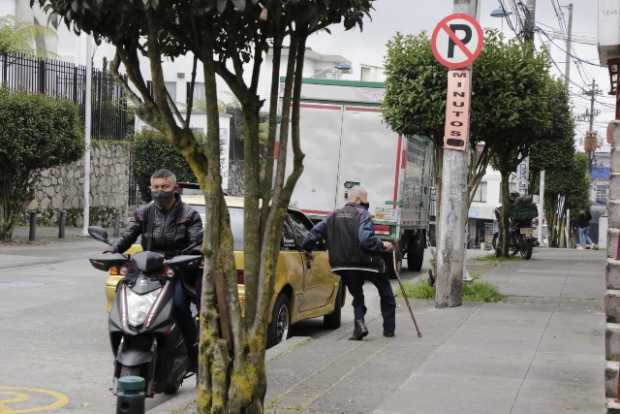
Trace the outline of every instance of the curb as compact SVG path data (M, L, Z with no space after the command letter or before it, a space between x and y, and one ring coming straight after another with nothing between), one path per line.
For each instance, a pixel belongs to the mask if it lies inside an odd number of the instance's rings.
M161 414L182 413L191 406L195 399L195 393L192 389L191 392L186 392L163 403L147 411L150 414ZM280 358L292 352L299 347L311 342L312 338L310 337L294 337L267 350L265 358L267 362Z

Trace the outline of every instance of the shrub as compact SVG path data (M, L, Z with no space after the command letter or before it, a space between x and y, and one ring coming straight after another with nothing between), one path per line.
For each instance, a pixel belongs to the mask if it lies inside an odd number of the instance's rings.
M189 166L182 155L177 151L173 145L167 142L164 135L157 131L144 131L135 135L134 140L134 159L133 164L134 172L143 200L148 202L151 199L149 186L150 182L150 177L157 169L166 168L173 172L177 177L178 181L197 182Z
M67 101L41 96L34 96L21 93L13 93L0 88L0 240L10 240L18 216L34 196L34 185L42 170L77 160L84 153L77 106Z

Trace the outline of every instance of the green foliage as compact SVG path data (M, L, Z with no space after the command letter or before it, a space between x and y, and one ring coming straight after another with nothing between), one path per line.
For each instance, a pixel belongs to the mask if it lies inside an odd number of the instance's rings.
M53 32L49 28L33 24L17 24L13 16L0 16L0 53L30 52L34 52L35 39L39 36L44 36ZM38 51L40 54L45 55L45 51Z
M533 142L537 137L537 132L547 126L545 86L548 66L546 55L532 53L529 47L518 41L506 41L494 31L487 31L485 38L485 47L473 66L472 91L471 129L471 144L482 141L496 149L507 147L518 149L522 146L521 142ZM386 94L383 105L384 118L396 132L409 135L417 134L432 136L436 145L443 146L447 84L447 70L437 62L433 56L429 39L426 33L416 35L397 34L387 45L386 72Z
M158 169L165 168L175 173L178 181L191 182L196 182L196 179L184 157L178 152L174 145L170 144L164 135L156 131L144 131L135 135L133 147L134 155L133 167L143 200L150 201L150 193L149 188L150 176Z
M10 240L17 216L32 199L35 182L41 170L77 160L81 155L83 150L78 111L74 104L41 96L33 96L20 93L11 93L4 89L0 89L0 161L0 240Z
M567 208L576 211L589 207L589 189L590 183L587 157L583 154L576 153L574 144L575 124L571 114L570 101L567 90L562 82L558 80L549 82L549 94L552 125L542 141L533 145L530 154L530 169L533 191L538 193L539 183L539 172L545 169L545 213L550 231L550 240L552 245L558 245L559 240L555 223L562 222ZM557 205L560 199L566 200L562 205Z
M463 291L463 300L467 302L477 302L492 303L499 302L504 299L504 297L493 284L485 281L475 280L473 282L464 284ZM427 281L420 281L416 283L405 283L404 286L407 297L418 299L426 299L431 300L435 298L435 288L430 286Z

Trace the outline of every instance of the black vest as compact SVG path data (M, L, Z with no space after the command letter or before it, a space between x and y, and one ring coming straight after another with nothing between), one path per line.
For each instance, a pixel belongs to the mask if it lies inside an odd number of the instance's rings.
M330 264L334 272L341 270L357 270L375 272L379 272L379 261L377 257L362 250L359 239L360 221L360 213L356 207L348 205L343 208L335 211L327 220L327 241L329 252Z

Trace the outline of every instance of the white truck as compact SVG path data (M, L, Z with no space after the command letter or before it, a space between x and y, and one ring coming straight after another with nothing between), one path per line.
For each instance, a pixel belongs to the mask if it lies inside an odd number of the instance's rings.
M359 184L368 191L376 234L385 239L395 240L399 243L400 258L407 257L409 270L421 270L428 229L431 205L433 154L431 139L418 136L404 137L394 133L383 120L380 106L385 92L383 83L314 79L305 79L302 88L301 117L301 145L306 157L304 161L304 171L293 195L291 205L302 210L314 220L318 221L346 203L349 189Z

